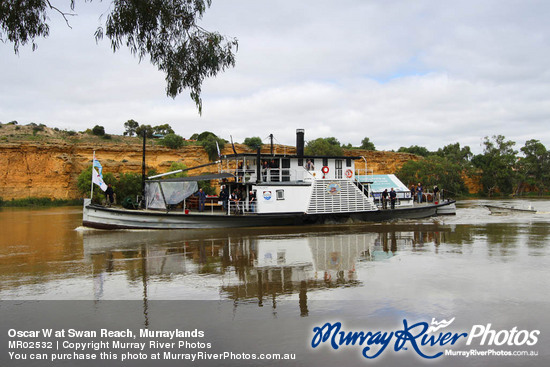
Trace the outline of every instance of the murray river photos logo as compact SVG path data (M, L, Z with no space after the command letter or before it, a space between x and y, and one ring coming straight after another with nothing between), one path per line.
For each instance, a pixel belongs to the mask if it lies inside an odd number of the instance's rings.
M516 327L500 330L494 329L490 323L485 325L473 325L469 332L445 330L453 323L454 319L437 321L433 318L431 324L424 322L410 323L404 318L403 327L392 331L345 331L340 322L328 323L313 328L313 336L310 346L314 349L325 343L335 350L345 347L361 347L361 355L368 359L374 359L391 350L398 352L412 350L419 356L428 359L434 359L446 355L462 355L461 353L471 353L471 350L467 352L448 350L454 346L465 345L471 348L478 346L506 346L510 347L533 346L537 344L540 330L520 330Z

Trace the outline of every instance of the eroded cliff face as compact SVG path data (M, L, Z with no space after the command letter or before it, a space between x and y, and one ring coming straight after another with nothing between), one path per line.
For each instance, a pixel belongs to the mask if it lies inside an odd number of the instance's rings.
M82 197L77 188L77 178L81 172L91 165L94 147L90 145L50 144L23 143L0 144L0 164L3 168L0 172L0 196L5 200L29 197L46 197L60 199L70 199ZM140 145L105 145L100 147L95 147L96 156L103 166L104 172L111 172L116 176L123 172L141 172L142 149ZM189 167L208 162L207 154L202 147L189 147L179 150L147 146L147 169L155 168L158 172L167 172L172 162L181 162Z
M367 169L369 174L395 174L402 166L406 161L413 160L415 161L421 159L420 157L409 153L403 153L380 151L357 150L353 150L349 151L347 155L357 156L361 156L365 158L367 162ZM356 161L356 168L361 170L365 168L365 162L362 158Z
M141 172L142 148L139 144L126 145L106 144L99 147L86 144L49 143L19 142L0 144L0 197L6 200L30 197L47 197L57 199L74 199L82 196L77 187L77 179L80 173L92 164L92 156L95 148L96 158L102 163L104 172L111 172L116 176L123 172ZM172 162L181 162L190 168L209 162L207 154L201 146L188 146L177 150L147 145L147 169L154 169L160 173L169 171ZM420 158L414 155L405 153L354 150L347 152L348 156L364 156L368 163L368 170L378 174L395 173L406 161ZM295 147L277 146L275 153L295 154ZM215 166L194 170L193 175L216 170ZM236 144L237 152L253 152L245 146ZM365 163L360 159L356 161L357 169L364 169ZM226 147L221 154L231 154L233 149ZM267 149L262 153L268 153Z

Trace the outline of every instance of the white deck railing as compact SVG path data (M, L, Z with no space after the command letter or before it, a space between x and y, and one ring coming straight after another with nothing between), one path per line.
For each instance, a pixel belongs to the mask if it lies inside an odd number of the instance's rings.
M336 180L315 180L314 185L307 212L310 214L329 213L354 212L376 210L376 206L371 198L364 194L352 181L345 179L338 179Z

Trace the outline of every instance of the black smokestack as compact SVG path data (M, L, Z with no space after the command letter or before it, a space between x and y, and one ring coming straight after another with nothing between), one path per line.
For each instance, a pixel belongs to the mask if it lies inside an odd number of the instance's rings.
M256 165L256 171L257 175L256 182L257 184L261 183L262 176L261 175L261 147L257 148Z
M297 129L296 132L296 153L298 157L303 157L304 155L304 129Z

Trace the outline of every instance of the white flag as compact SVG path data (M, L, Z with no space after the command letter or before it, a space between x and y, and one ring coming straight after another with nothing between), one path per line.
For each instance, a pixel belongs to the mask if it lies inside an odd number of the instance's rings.
M218 142L216 140L216 145L217 149L218 157L221 158L221 154Z
M108 186L105 183L102 178L93 166L92 169L92 182L100 187L105 192Z
M99 176L102 178L102 166L99 161L95 159L95 155L94 153L93 166L93 167L98 169Z

